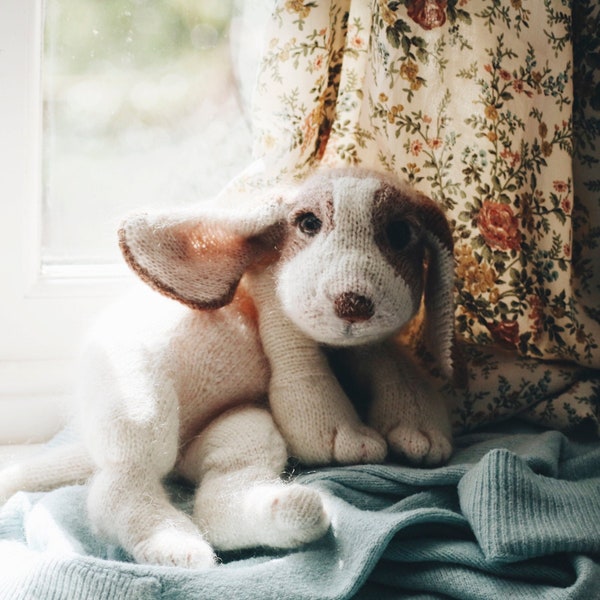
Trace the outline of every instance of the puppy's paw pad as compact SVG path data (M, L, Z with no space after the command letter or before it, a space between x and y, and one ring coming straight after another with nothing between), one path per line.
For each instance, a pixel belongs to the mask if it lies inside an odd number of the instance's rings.
M174 530L164 530L155 533L147 539L137 544L132 553L135 560L139 563L166 566L173 566L194 569L208 569L216 564L216 557L211 547L201 536Z
M318 491L299 484L271 484L256 486L248 500L249 512L249 518L255 517L256 521L263 521L263 525L260 529L263 538L258 544L272 547L285 548L294 548L321 538L328 530L330 523L329 517L324 507L321 496Z
M398 426L389 432L387 438L393 453L405 459L411 464L427 466L436 466L445 463L452 453L452 443L441 430L435 428L427 429L418 429L402 426Z
M315 532L325 533L329 525L329 520L324 509L321 497L317 491L301 485L292 484L283 487L271 502L271 509L275 522L281 523L284 528L305 529L308 537L312 537Z
M340 464L352 464L379 463L383 461L387 454L387 445L384 439L374 430L365 426L354 428L340 428L335 431L332 438L333 460Z

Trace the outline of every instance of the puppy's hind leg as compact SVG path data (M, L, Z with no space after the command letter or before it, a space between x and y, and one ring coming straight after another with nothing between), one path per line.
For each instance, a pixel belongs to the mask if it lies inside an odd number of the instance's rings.
M88 510L91 521L98 533L120 545L139 563L196 568L207 568L215 563L214 553L190 518L172 505L162 484L162 480L174 467L178 449L178 407L175 389L167 377L144 377L133 361L118 360L111 372L100 370L102 355L96 357L96 368L90 373L108 373L113 375L104 377L102 386L90 386L90 391L99 389L99 393L90 394L84 436L97 469L89 489Z
M185 514L175 508L170 502L160 480L160 474L144 466L127 464L120 467L100 470L93 479L88 500L88 509L92 520L100 533L114 540L130 553L136 562L141 563L202 569L210 567L216 562L212 548L202 537L197 528Z
M178 468L183 475L200 483L195 498L194 519L216 549L227 550L254 547L293 548L322 537L329 527L329 518L324 509L322 498L318 491L296 483L286 483L279 479L287 460L286 446L268 411L254 406L246 406L228 411L215 421L191 443Z

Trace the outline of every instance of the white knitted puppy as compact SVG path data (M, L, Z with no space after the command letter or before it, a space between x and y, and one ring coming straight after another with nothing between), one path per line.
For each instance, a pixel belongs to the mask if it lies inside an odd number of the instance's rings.
M89 490L88 512L97 530L125 548L138 562L203 568L214 563L214 550L254 546L293 548L322 536L330 524L318 491L279 479L289 455L309 464L381 462L390 450L417 463L438 464L451 453L449 420L441 401L421 387L412 367L396 352L390 340L418 311L424 291L427 322L437 341L433 349L444 372L451 373L453 260L451 234L438 206L396 180L369 171L337 170L316 174L293 192L243 210L204 206L176 214L141 214L127 219L120 232L121 248L135 272L163 295L145 291L114 306L96 323L80 368L81 430L84 447L57 447L35 461L0 472L0 498L18 489L40 489L77 479L94 471ZM161 482L173 469L198 485L192 518L173 508ZM365 426L330 367L331 348L340 348L335 361L354 376L352 384L367 386L369 399Z

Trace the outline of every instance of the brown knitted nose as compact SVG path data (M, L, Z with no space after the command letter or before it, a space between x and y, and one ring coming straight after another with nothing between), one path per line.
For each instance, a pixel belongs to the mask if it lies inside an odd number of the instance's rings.
M369 320L374 315L374 304L370 299L362 295L357 294L353 292L344 292L337 297L334 302L335 312L337 316L351 323Z

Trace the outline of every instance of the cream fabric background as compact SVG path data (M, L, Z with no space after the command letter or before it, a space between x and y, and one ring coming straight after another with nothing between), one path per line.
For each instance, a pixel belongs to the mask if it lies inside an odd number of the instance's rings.
M453 228L456 247L456 327L470 363L472 381L468 392L445 388L452 397L455 428L461 430L518 413L537 422L567 429L587 425L588 431L598 433L598 379L595 370L600 368L600 231L597 135L599 129L600 85L597 81L599 11L595 3L560 0L399 0L278 0L274 7L253 106L256 163L236 181L234 188L241 190L301 178L318 166L358 165L394 172L442 205Z

